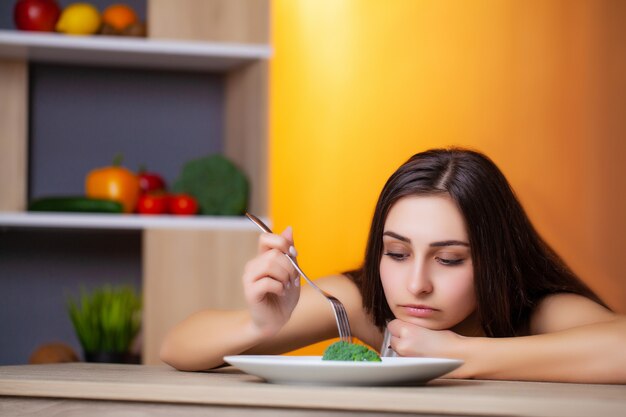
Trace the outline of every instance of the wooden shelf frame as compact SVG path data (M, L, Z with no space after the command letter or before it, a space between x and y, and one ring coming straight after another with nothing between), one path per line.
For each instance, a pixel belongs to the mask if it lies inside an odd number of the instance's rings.
M268 57L271 53L269 29L270 0L148 0L148 39L71 38L60 35L41 35L0 33L0 124L0 179L0 210L6 222L26 227L42 220L41 216L26 216L19 220L8 220L16 213L24 213L28 196L28 133L29 61L49 61L95 65L160 68L165 69L218 71L225 75L224 130L224 154L244 170L251 183L250 211L266 218L268 214ZM142 225L143 347L143 363L159 364L158 350L169 328L193 312L207 308L239 308L244 306L241 284L241 275L246 261L256 254L258 231L246 227L222 227L210 220L206 223L166 222ZM138 227L147 220L128 222L127 227ZM66 224L79 222L74 215L66 218Z

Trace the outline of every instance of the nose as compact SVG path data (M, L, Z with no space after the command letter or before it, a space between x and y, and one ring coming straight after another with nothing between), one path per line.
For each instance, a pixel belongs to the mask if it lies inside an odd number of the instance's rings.
M414 267L409 276L407 280L407 288L410 293L414 295L429 294L433 291L433 287L429 272L425 262L420 260L415 262Z

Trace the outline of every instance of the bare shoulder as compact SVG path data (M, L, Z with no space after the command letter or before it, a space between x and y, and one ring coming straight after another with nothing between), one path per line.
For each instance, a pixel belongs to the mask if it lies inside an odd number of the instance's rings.
M369 320L366 316L363 306L361 294L359 289L355 283L348 277L344 275L331 275L315 280L316 285L339 299L344 305L347 311L352 324L352 322L358 323Z
M361 298L359 290L355 283L351 279L344 275L330 275L315 280L315 284L326 291L330 292L333 291L342 293L349 298L348 302L355 304L361 304Z
M372 319L365 311L363 307L362 298L358 287L351 279L344 275L333 275L315 280L315 283L321 288L339 299L344 305L347 311L349 317L353 335L376 349L382 342L382 334L373 323Z
M580 295L568 293L560 293L550 295L544 298L537 306L531 317L530 328L531 334L538 334L549 333L564 330L575 327L596 323L609 321L617 318L617 315L603 306L588 298Z

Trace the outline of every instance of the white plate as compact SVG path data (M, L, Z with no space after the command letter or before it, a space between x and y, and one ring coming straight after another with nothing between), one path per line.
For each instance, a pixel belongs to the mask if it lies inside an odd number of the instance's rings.
M223 357L226 362L249 374L257 376L274 383L321 385L393 385L411 383L424 383L441 376L461 366L464 361L455 359L433 358L382 357L382 362L323 361L320 356L289 356L267 355L239 355Z

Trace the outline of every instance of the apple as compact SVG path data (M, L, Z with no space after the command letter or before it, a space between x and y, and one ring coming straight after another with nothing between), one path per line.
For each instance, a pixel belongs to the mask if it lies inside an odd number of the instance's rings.
M14 9L14 21L17 28L21 30L32 31L40 31L53 32L55 28L56 23L59 18L61 10L56 0L18 0Z
M166 189L166 183L162 176L154 172L150 172L146 171L145 167L140 167L139 174L139 182L140 190L141 194L145 194L154 192L163 191Z

